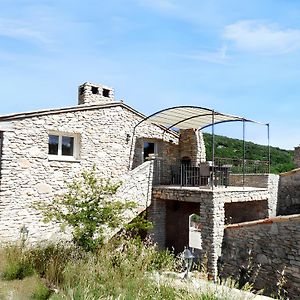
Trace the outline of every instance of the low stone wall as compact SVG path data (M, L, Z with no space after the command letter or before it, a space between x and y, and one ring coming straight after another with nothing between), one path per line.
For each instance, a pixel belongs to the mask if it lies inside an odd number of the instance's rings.
M277 215L286 215L291 214L300 213L300 188L299 190L300 184L300 168L292 171L280 174L279 190L278 197L278 204Z
M269 194L268 201L268 217L275 217L277 210L277 204L279 185L279 176L274 174L245 174L244 178L242 174L229 174L229 186L238 186L243 187L241 186L249 187L264 188L268 189Z
M136 203L137 207L130 215L131 218L133 218L139 213L145 210L150 206L151 202L151 198L153 175L153 161L147 161L133 170L129 172L121 178L122 185L118 189L114 197L115 199L123 201L132 201Z
M243 183L246 187L250 187L267 188L268 186L268 174L245 174L244 178L242 174L230 174L229 177L229 185L232 186L243 186Z
M222 249L222 255L220 261L220 276L239 278L242 274L247 281L248 276L254 280L254 287L257 289L264 289L266 294L277 292L278 283L285 281L284 287L288 292L290 299L299 299L300 289L300 215L294 215L292 216L280 217L244 223L229 225L225 228Z

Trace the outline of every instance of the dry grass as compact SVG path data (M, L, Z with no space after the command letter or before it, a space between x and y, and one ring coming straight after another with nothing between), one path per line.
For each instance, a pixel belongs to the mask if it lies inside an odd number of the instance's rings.
M37 288L40 283L41 283L41 279L37 276L31 276L21 280L6 281L0 280L0 299L3 300L20 300L31 299L31 297L34 292Z

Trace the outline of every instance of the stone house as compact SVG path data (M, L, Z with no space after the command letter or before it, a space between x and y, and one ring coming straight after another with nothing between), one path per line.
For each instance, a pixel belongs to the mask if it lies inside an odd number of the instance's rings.
M65 182L70 181L84 170L91 168L95 165L99 176L123 182L116 195L118 199L136 201L138 208L133 217L142 211L147 211L149 218L154 222L154 228L150 233L159 248L171 248L178 252L189 244L189 216L197 213L200 217L199 231L201 242L199 251L200 259L207 257L207 269L210 277L216 280L218 273L218 263L223 260L223 275L232 275L245 260L245 252L249 245L255 247L267 247L263 257L261 248L254 260L265 263L268 271L270 263L289 263L296 277L300 278L300 263L295 256L290 256L281 249L279 254L264 244L264 239L270 233L272 237L272 245L277 242L283 245L283 235L277 236L278 232L297 232L300 218L286 218L287 222L275 221L256 221L265 218L274 218L287 204L293 195L293 202L296 206L300 203L299 198L294 189L295 178L299 178L299 168L288 176L277 176L267 172L243 174L234 173L232 169L240 167L224 162L217 166L207 164L206 152L202 133L193 126L175 131L157 122L144 122L145 116L124 103L114 99L114 89L106 86L89 83L85 83L78 88L78 106L13 114L0 116L0 244L20 239L20 230L24 225L29 231L28 242L66 238L57 224L43 224L41 214L30 207L35 200L48 201L65 189ZM209 173L202 177L198 173L203 164ZM300 252L299 243L294 238L287 243L298 243L292 247ZM218 180L218 187L214 183L213 178ZM269 275L259 278L269 280ZM284 255L285 259L275 256ZM299 184L295 189L299 192ZM290 192L282 192L284 188ZM279 191L279 203L277 197Z
M73 107L51 109L0 116L0 242L5 242L19 239L21 227L25 226L29 231L29 241L56 239L62 235L57 225L44 224L39 213L30 207L35 200L50 201L55 194L65 189L65 181L69 181L83 170L88 169L96 165L98 176L124 182L116 195L122 199L136 200L140 206L139 211L143 210L148 206L151 200L151 179L149 182L149 174L152 165L150 161L146 161L150 155L160 156L164 153L168 153L163 159L170 162L179 158L181 154L185 156L189 154L182 139L182 150L179 145L179 134L156 125L145 123L140 126L133 138L133 130L136 124L145 119L143 115L121 101L115 101L114 96L114 89L106 86L89 83L85 83L78 88L78 105ZM186 134L183 139L190 140ZM187 134L196 134L193 130Z

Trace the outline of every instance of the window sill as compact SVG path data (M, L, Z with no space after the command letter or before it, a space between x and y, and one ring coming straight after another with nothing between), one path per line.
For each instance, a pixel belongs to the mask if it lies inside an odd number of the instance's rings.
M49 155L48 158L49 161L53 161L68 162L78 163L82 162L80 160L70 156L71 157L65 156Z

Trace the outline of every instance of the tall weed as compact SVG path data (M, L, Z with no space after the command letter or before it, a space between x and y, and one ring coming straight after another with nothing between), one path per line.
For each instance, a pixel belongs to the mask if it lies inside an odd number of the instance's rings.
M4 262L4 266L2 275L3 279L7 280L22 279L26 277L34 274L34 269L31 263L27 258L21 247L17 246L8 246L4 251L4 257L5 261Z

